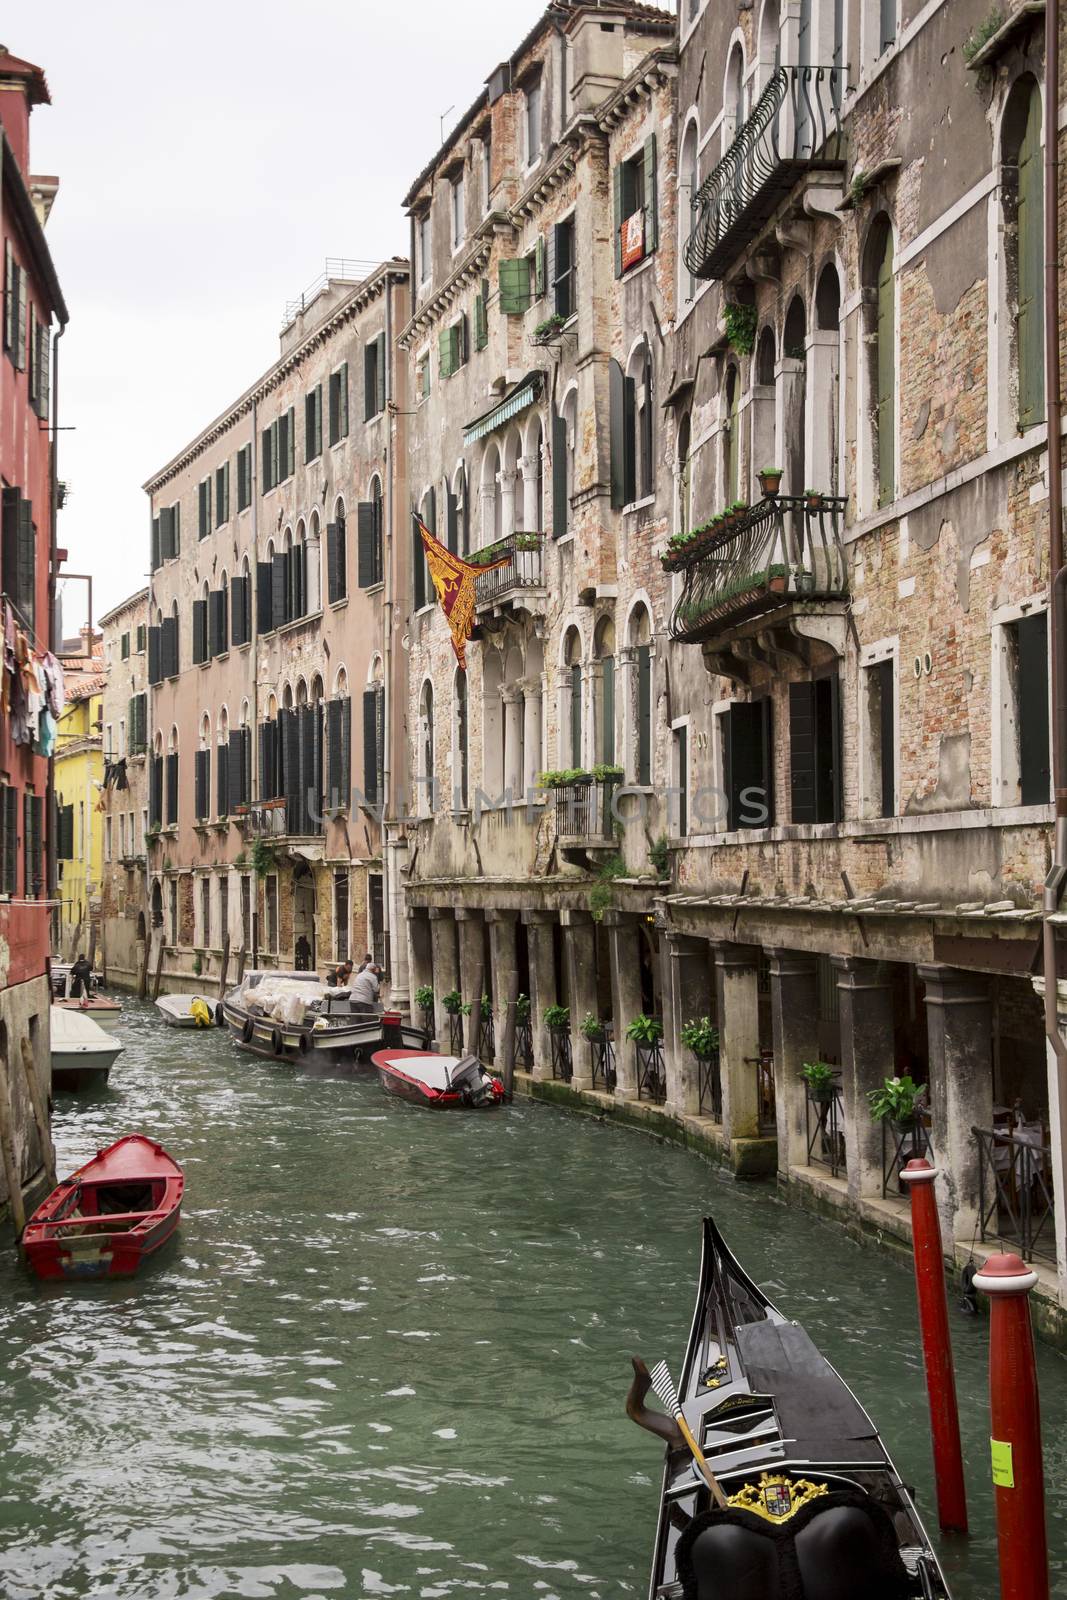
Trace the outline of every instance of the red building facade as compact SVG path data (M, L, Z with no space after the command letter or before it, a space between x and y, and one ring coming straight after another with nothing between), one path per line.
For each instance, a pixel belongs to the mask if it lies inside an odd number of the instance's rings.
M55 179L30 175L29 122L33 107L50 102L43 70L0 49L0 234L3 244L3 298L0 352L0 601L4 639L0 728L0 1070L0 1090L11 1102L17 1176L23 1186L31 1183L41 1162L24 1069L23 1040L30 1043L40 1083L47 1090L49 1063L49 959L53 845L50 835L51 795L49 722L35 699L51 649L55 565L56 467L54 445L55 343L67 321L67 313L43 228L57 187ZM7 1162L0 1164L0 1213L10 1197L13 1175Z

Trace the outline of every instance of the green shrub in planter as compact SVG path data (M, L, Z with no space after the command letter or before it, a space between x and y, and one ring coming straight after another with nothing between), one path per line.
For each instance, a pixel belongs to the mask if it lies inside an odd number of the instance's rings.
M422 985L415 989L414 1002L417 1008L423 1011L429 1011L433 1009L434 1003L434 991L431 985Z
M653 1046L661 1039L663 1031L662 1023L656 1019L640 1013L629 1025L626 1031L628 1038L643 1046Z
M529 1020L531 1010L530 999L528 995L521 993L516 997L516 1019L520 1022L525 1022Z
M719 1048L719 1031L711 1022L708 1016L697 1019L692 1019L684 1024L680 1032L681 1043L701 1060L709 1060Z
M913 1126L917 1119L926 1097L926 1086L916 1084L910 1075L887 1077L882 1087L868 1092L868 1098L872 1119L876 1121L888 1120L899 1126Z
M570 1008L556 1003L545 1007L543 1014L543 1021L545 1026L551 1029L556 1028L560 1029L569 1027L570 1021Z
M835 1082L836 1069L830 1064L819 1061L803 1063L799 1075L805 1082L812 1100L818 1102L832 1100Z
M603 1040L605 1036L604 1025L590 1011L583 1019L579 1025L579 1030L583 1037L591 1042Z
M462 997L458 990L451 990L442 997L442 1004L447 1014L452 1015L459 1015L462 1009Z

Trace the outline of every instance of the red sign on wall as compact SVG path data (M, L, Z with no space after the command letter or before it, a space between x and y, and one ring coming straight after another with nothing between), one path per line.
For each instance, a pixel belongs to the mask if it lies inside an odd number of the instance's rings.
M642 208L623 221L621 228L621 266L623 271L642 259L644 255L644 212Z

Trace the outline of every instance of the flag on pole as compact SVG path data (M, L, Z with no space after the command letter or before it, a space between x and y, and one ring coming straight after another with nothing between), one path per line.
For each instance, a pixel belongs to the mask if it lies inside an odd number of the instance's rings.
M466 671L465 644L472 634L475 606L475 581L478 574L506 565L510 556L483 565L468 563L442 545L428 529L417 514L412 513L420 534L430 574L450 629L454 651L461 670Z

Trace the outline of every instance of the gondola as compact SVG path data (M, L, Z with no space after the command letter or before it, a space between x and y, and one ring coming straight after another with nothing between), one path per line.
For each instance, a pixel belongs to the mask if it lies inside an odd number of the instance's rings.
M473 1056L457 1057L409 1049L387 1049L376 1052L372 1057L382 1087L388 1095L435 1109L484 1109L501 1104L505 1097L504 1085Z
M631 1418L668 1441L648 1600L948 1600L947 1584L913 1503L874 1425L855 1396L799 1325L786 1319L740 1268L711 1219L705 1219L698 1300L677 1390L680 1418L695 1440L726 1505L717 1504L677 1421L643 1406L652 1381L660 1394L665 1383L638 1361L626 1408Z

